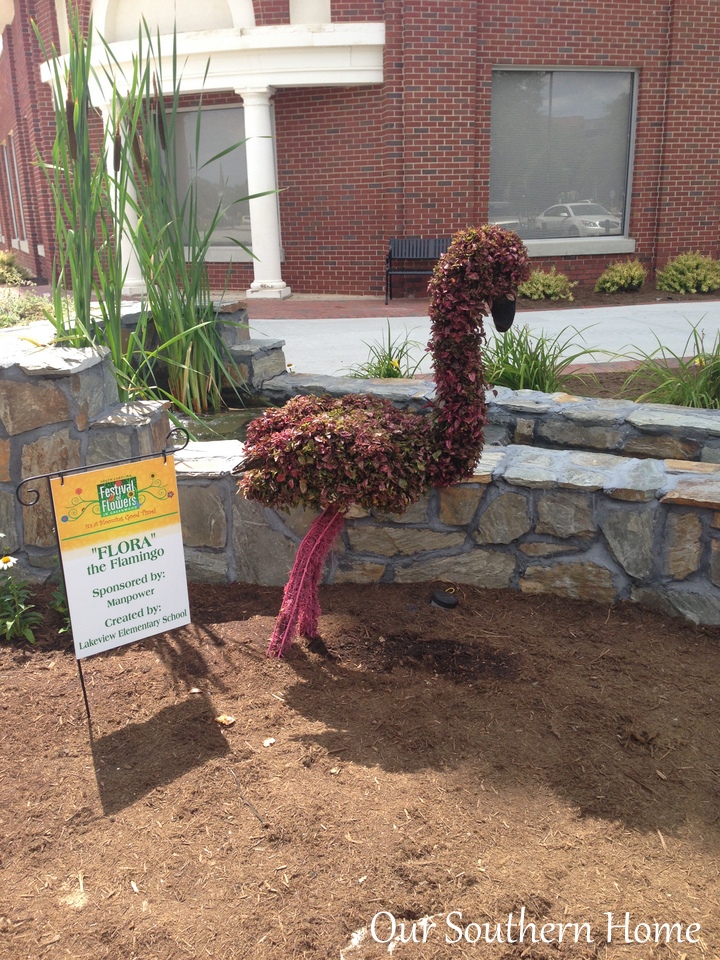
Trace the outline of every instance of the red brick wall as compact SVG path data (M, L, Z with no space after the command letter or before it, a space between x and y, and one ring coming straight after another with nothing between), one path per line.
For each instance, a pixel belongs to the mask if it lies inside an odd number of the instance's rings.
M388 5L387 0L338 0L332 0L331 9L331 17L333 22L358 22L369 21L382 22L385 10Z
M667 72L669 3L655 0L592 3L518 0L511 6L467 0L443 6L440 18L435 3L385 0L386 43L383 86L366 92L346 90L280 91L276 97L279 170L283 235L287 258L284 276L298 290L322 292L380 293L383 276L383 254L390 235L443 235L485 218L488 198L491 67L516 64L531 67L571 66L640 70L631 227L639 258L652 269L658 237L657 217ZM564 258L557 265L577 279L592 281L614 257ZM333 19L342 20L351 9L361 15L377 16L378 3L333 3ZM682 179L682 170L673 170L672 177Z
M716 0L518 0L511 5L470 0L440 5L423 0L332 0L333 21L385 21L384 84L360 88L279 89L275 97L280 202L286 280L296 291L378 295L382 291L384 252L389 235L443 235L485 218L488 198L491 74L494 66L636 68L639 80L630 226L639 257L651 270L687 248L719 256L718 163L720 156L720 11ZM14 51L26 41L31 8L50 34L54 17L51 0L16 0L16 17L0 65L0 83L12 75L18 102L9 121L7 98L0 95L0 139L9 128L19 128L29 193L38 174L26 163L36 144L50 143L47 89ZM592 282L615 256L579 257L558 258L556 266L582 282ZM288 22L288 0L255 0L258 25ZM48 247L49 214L40 199L33 227ZM251 266L234 266L232 285L243 289L253 279ZM214 285L224 282L225 266L211 267Z
M695 250L718 257L720 253L720 72L720 11L716 0L680 0L673 5L669 57L670 61L659 199L656 257L658 266L662 267L670 257L684 251Z
M29 246L29 253L16 251L18 261L36 275L48 277L54 230L51 209L44 175L35 162L38 153L47 158L52 145L54 125L50 88L40 80L40 48L32 26L34 20L47 45L58 42L54 8L42 0L15 0L14 22L3 32L4 48L0 64L0 89L11 91L11 97L0 96L0 143L12 132L19 166L22 201ZM9 242L12 233L4 173L0 171L2 184L3 233ZM37 252L37 244L45 244L47 257L40 257Z
M254 3L255 17L256 26L265 26L285 23L289 23L289 0L258 0Z

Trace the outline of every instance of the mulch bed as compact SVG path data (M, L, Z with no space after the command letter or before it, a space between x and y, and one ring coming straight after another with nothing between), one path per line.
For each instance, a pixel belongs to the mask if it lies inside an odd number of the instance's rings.
M0 893L0 956L9 960L174 960L207 956L216 960L417 958L707 960L720 956L720 735L720 629L701 628L627 604L613 606L463 587L455 611L430 605L437 584L323 587L322 644L298 643L284 661L268 660L264 654L282 591L247 585L191 585L192 625L83 661L93 724L88 728L74 657L44 587L35 600L47 616L36 645L0 647L2 889Z
M653 282L646 282L639 291L611 293L595 293L593 285L579 285L573 289L573 301L560 300L556 301L541 300L537 301L521 298L519 305L524 313L528 310L569 309L600 307L625 307L635 305L659 304L674 302L702 302L717 301L720 295L719 291L709 294L684 294L658 290Z

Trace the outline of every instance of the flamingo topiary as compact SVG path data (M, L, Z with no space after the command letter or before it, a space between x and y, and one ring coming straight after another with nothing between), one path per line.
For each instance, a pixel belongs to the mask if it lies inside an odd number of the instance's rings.
M497 330L508 329L513 320L517 287L530 274L527 252L519 235L492 224L459 232L435 268L429 285L431 332L428 348L432 355L437 395L429 416L399 411L390 402L367 395L296 397L280 408L269 411L249 425L244 455L234 472L243 472L238 487L246 497L274 507L288 508L299 505L322 510L301 542L285 590L282 605L267 652L269 656L282 656L298 634L317 638L320 610L318 591L323 564L351 505L401 513L430 486L444 487L471 476L483 446L483 432L486 421L485 382L482 360L483 318L491 311Z

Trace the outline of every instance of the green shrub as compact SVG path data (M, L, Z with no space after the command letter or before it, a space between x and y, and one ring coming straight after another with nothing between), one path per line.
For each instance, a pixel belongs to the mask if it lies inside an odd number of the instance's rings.
M526 325L511 329L489 341L485 349L483 360L487 382L495 386L504 386L514 390L527 389L550 393L563 390L573 378L582 384L583 377L568 371L568 367L582 357L590 356L597 351L579 346L574 337L582 337L582 332L574 328L564 328L555 339L542 334L535 339L531 335L530 328ZM571 335L565 336L567 329Z
M47 319L52 311L52 302L49 297L32 294L26 294L14 289L0 290L0 328L4 328L27 324L38 320Z
M549 299L573 301L572 289L577 286L577 282L572 282L565 274L557 273L554 267L550 271L534 270L529 279L520 285L518 290L519 296L533 300Z
M619 261L611 264L598 279L595 285L595 292L613 293L623 291L633 291L641 289L648 273L638 260L631 261Z
M32 591L28 581L5 572L16 564L16 558L4 553L0 558L0 570L4 572L0 577L0 637L9 642L25 640L31 644L35 642L34 629L41 625L43 617L30 602Z
M698 252L686 252L669 261L664 269L657 274L656 285L659 290L682 293L706 293L720 289L720 262Z
M0 251L0 285L28 285L32 283L32 274L22 266L17 263L15 254L11 251Z

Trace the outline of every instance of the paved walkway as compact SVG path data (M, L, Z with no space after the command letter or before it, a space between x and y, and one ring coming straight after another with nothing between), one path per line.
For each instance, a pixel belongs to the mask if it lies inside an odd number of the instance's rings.
M250 300L247 305L252 337L286 340L285 357L297 373L336 375L347 373L352 366L368 361L369 346L387 339L389 322L391 339L409 339L417 343L412 356L422 360L421 372L430 371L430 358L423 353L429 337L427 301L420 299L396 299L385 305L383 298L344 298L302 295L294 295L286 300ZM534 336L545 334L566 344L566 354L588 349L592 355L579 358L580 362L621 362L626 366L641 353L650 353L661 344L679 357L692 352L691 338L693 324L704 334L706 347L710 348L720 335L720 300L704 300L700 302L678 302L618 307L572 308L523 311L520 300L515 324L527 324ZM26 339L48 342L53 338L51 325L41 321L29 328L0 331L0 362L7 363L16 352L25 352L33 346ZM489 337L494 335L491 321L488 325Z
M336 375L346 373L350 367L368 360L369 346L387 339L389 322L391 338L408 339L419 342L413 356L420 358L430 335L425 300L393 300L387 307L382 299L364 298L360 300L292 297L284 301L255 300L248 303L251 336L286 340L285 356L296 372ZM589 349L593 354L579 359L583 361L627 363L639 354L653 352L660 344L680 357L692 352L692 326L703 332L706 347L711 347L720 333L720 299L698 302L687 302L522 312L521 301L516 316L516 324L527 324L532 334L538 337L541 333L567 344L566 354ZM430 357L424 356L421 371L430 370ZM494 335L491 321L488 326L490 336Z

